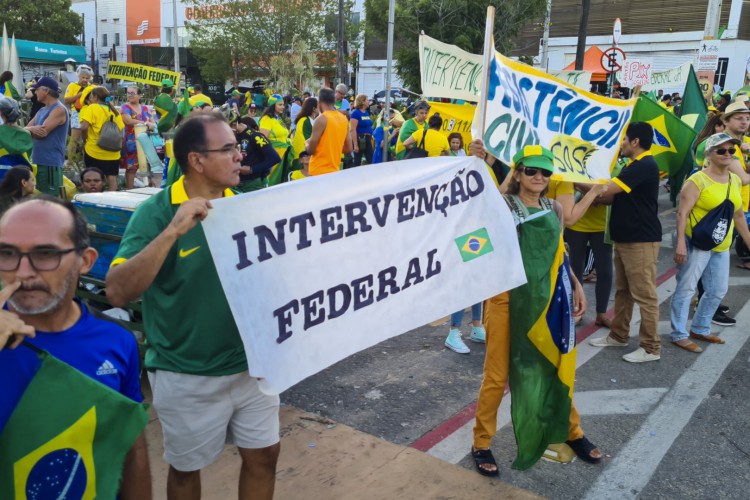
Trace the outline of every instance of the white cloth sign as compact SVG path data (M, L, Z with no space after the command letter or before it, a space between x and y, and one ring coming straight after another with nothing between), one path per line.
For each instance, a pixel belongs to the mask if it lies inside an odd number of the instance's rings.
M511 165L514 154L527 145L540 145L550 149L555 156L555 178L575 182L594 182L610 179L610 171L617 160L622 138L632 115L635 100L610 99L576 88L537 69L512 60L496 53L490 73L485 129L482 135L487 149L502 162ZM475 116L474 124L480 122Z
M457 46L444 43L425 35L419 35L419 50L421 75L421 84L423 95L429 97L458 99L473 102L479 102L483 75L483 57L463 50ZM587 91L590 87L591 73L582 71L555 71L555 76Z
M262 391L275 395L342 359L368 347L525 283L525 278L513 220L484 163L475 157L447 158L441 157L386 163L305 179L234 197L216 200L203 226L212 256L246 349L251 376L260 377Z
M650 84L642 87L642 91L655 91L661 89L665 90L678 89L684 89L686 82L687 84L691 63L689 62L682 65L663 71L652 71L650 79Z

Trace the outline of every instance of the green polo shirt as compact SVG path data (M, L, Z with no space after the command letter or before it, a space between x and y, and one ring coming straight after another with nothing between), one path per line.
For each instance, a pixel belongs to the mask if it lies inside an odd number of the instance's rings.
M248 369L244 346L220 282L201 224L197 224L172 247L155 279L142 296L143 315L147 345L145 366L149 371L160 370L207 376L219 376L239 373ZM112 266L117 265L139 253L169 225L181 203L188 200L182 176L175 183L138 206L128 224ZM233 196L233 192L227 188L224 196Z

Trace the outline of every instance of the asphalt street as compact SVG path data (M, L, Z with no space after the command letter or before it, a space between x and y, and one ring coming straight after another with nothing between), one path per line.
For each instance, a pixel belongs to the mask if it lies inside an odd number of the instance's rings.
M664 235L658 263L662 360L643 364L627 364L620 356L637 348L638 314L634 315L629 349L590 347L586 340L579 342L578 367L574 397L582 415L582 425L586 435L604 451L605 459L596 466L577 460L567 465L543 460L530 470L522 472L509 468L517 450L508 417L510 396L503 400L499 419L502 428L491 446L500 466L500 480L549 498L696 498L747 499L750 480L750 402L747 387L750 364L750 345L747 341L750 318L750 273L734 267L739 261L732 250L729 293L724 301L737 321L737 327L715 327L715 332L727 340L725 345L705 345L703 354L691 354L670 344L669 304L675 281L671 232L675 229L675 214L666 191L661 191L660 208ZM282 403L317 414L395 444L408 446L471 470L474 466L469 454L474 407L480 384L485 350L482 344L469 343L471 354L459 355L442 347L449 325L439 320L361 352L308 379L282 394ZM593 327L594 284L586 283L585 288L590 307L578 333L589 338L604 335L607 331ZM478 475L477 481L494 481Z

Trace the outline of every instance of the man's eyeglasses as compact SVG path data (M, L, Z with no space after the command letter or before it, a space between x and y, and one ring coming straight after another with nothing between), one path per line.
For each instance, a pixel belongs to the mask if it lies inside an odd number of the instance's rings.
M719 155L724 155L728 153L728 154L733 155L736 153L736 148L732 147L733 148L726 148L716 149L715 152Z
M15 271L19 268L21 260L24 256L28 258L31 266L37 271L54 271L59 267L62 257L67 254L81 249L77 247L67 249L48 249L34 250L30 252L21 252L13 248L0 248L0 271L7 272L11 272Z
M537 168L533 167L524 167L523 172L526 176L533 177L535 176L537 172L541 172L542 176L546 178L547 178L551 177L552 173L551 171L544 169Z
M242 145L238 143L233 145L228 145L222 148L216 149L199 150L198 152L203 154L210 153L216 153L233 154L235 151L241 153L242 151Z

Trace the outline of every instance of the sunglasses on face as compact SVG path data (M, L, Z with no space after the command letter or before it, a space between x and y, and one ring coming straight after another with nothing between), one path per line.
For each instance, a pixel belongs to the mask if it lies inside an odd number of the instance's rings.
M719 155L724 155L728 153L728 154L733 155L736 153L736 148L732 147L733 148L724 148L716 149L715 152Z
M533 167L524 167L522 172L527 176L534 177L539 171L545 179L551 177L552 173L551 171L544 169L537 168Z

